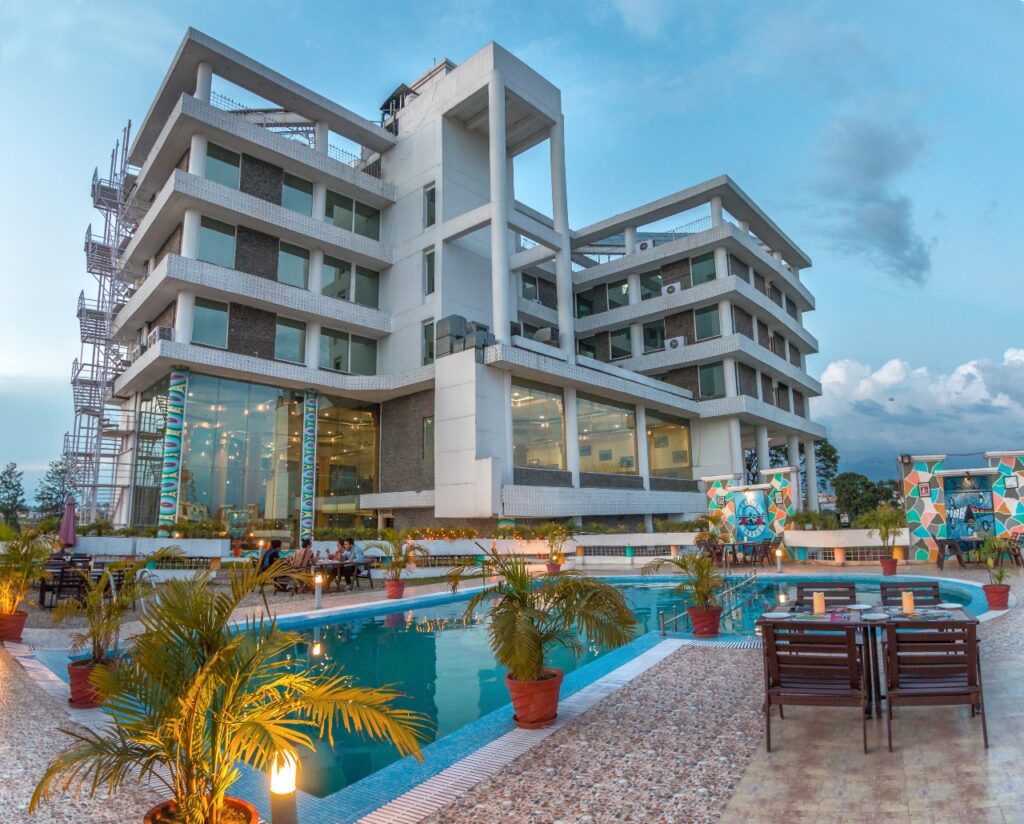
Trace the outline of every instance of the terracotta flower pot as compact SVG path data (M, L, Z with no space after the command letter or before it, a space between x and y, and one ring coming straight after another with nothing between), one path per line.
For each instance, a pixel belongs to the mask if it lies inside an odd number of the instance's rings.
M506 675L505 681L510 694L514 712L513 720L517 726L527 729L537 729L548 726L554 722L557 716L560 687L565 673L559 668L544 668L541 680L535 681L517 681Z
M403 597L405 586L405 581L385 580L385 587L388 599L399 599Z
M894 558L882 558L880 560L883 576L891 576L896 575L897 572L898 560Z
M14 613L0 613L0 641L21 642L22 632L28 616L27 611L17 611Z
M983 586L988 604L990 610L1004 610L1008 608L1008 601L1011 585L1003 584L987 584Z
M157 805L148 811L143 820L143 824L170 824L177 821L175 815L177 808L176 801L169 800ZM248 824L259 824L259 813L253 805L242 799L226 796L224 801L228 807L235 812L247 816L244 820Z
M69 705L78 709L98 708L102 703L104 696L91 682L91 675L96 666L109 666L114 662L109 660L96 665L92 660L70 661L67 666L70 685Z
M688 605L687 612L692 624L694 636L715 636L719 634L722 607L699 608Z
M555 563L548 562L546 565L546 570L548 574L555 574L560 572L561 567L561 563Z

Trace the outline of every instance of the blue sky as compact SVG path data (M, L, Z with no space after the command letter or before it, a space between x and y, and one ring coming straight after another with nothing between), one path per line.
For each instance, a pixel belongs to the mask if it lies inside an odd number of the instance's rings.
M93 288L80 252L85 226L94 219L87 188L95 165L106 168L113 142L128 118L140 121L187 26L193 25L368 117L397 83L412 80L441 56L459 62L493 38L561 87L566 121L570 219L576 227L726 171L808 252L816 265L805 275L819 306L806 323L822 344L809 369L824 380L825 396L812 404L812 415L826 422L849 467L890 474L895 453L1024 448L1024 266L1013 245L1024 222L1024 169L1020 149L1024 123L1024 2L1016 0L827 3L736 0L591 0L584 2L199 3L5 2L0 7L0 85L8 126L0 136L4 168L0 229L4 297L0 304L0 461L22 464L30 488L47 461L57 456L73 415L68 376L79 347L74 311L79 290ZM539 162L527 155L516 167L521 199L542 207L548 200Z

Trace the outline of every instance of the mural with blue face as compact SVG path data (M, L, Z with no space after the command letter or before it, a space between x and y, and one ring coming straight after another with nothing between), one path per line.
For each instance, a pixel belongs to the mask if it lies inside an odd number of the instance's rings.
M737 542L757 542L770 540L773 536L768 524L766 495L764 490L747 489L734 492L735 500L735 515L737 526Z
M955 540L972 537L983 537L993 534L994 525L993 501L990 476L986 475L966 475L948 476L943 479L943 488L946 505L947 537Z

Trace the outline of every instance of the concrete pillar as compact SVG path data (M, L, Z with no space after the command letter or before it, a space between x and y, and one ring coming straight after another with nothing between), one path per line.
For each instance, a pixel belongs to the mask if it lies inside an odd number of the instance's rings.
M769 469L771 465L769 439L767 426L758 424L755 428L755 441L758 469L763 470Z
M181 256L194 259L198 257L199 249L199 238L201 226L201 213L196 209L190 208L185 210L183 218L181 249Z
M320 349L321 323L317 321L310 321L306 323L305 356L305 363L308 369L319 369L320 365Z
M798 279L800 278L800 268L795 266L790 266L790 270L795 278Z
M313 186L312 201L312 211L311 216L316 220L321 221L325 219L327 187L325 183L319 182L314 182Z
M633 254L636 250L637 242L637 231L636 227L626 227L624 230L624 253L627 255Z
M720 335L723 337L734 334L733 316L731 300L726 299L721 299L718 304L720 328Z
M723 358L723 374L726 397L735 397L738 393L738 389L736 373L736 366L734 358Z
M794 490L793 497L795 504L795 508L798 510L802 509L802 497L800 493L801 479L799 465L800 452L799 447L800 443L799 438L796 434L790 434L787 439L787 461L794 469Z
M749 232L749 221L745 220L740 220L738 225L740 229L746 232Z
M318 295L322 292L322 288L324 253L322 249L316 248L310 250L310 259L308 283L308 287L311 292Z
M573 487L579 487L580 464L579 457L579 445L576 390L572 387L565 387L563 391L564 395L564 425L565 432L566 468L571 474Z
M188 166L188 173L201 177L205 176L208 141L205 135L196 133L191 136Z
M647 433L646 410L643 405L637 405L635 413L635 427L638 471L643 481L643 489L650 490L650 466Z
M818 511L818 492L815 457L815 442L812 440L805 440L803 444L804 448L807 498L807 503L809 511Z
M740 422L738 418L734 416L728 419L730 459L730 473L741 478L743 478L744 466L742 440Z
M711 219L713 228L723 223L723 211L722 200L720 196L713 196L710 201Z
M317 152L323 154L328 154L329 138L329 128L327 123L323 121L319 121L315 123L314 132L314 147Z
M191 336L194 316L195 292L184 290L177 293L176 300L174 331L174 342L187 344L191 343Z
M716 279L722 279L729 276L728 253L724 247L718 247L714 249L714 256L716 275Z
M510 307L508 229L509 211L505 114L505 88L502 73L495 70L488 87L488 107L490 190L492 217L490 229L492 308L492 328L497 342L510 343Z
M778 250L773 250L772 253L772 257L776 260L781 261L782 259L782 252Z
M211 99L212 79L212 69L211 65L205 62L200 62L197 67L195 97L204 102L209 103Z
M570 364L575 362L575 345L571 253L571 241L567 202L564 129L564 118L560 115L551 129L550 140L550 171L552 190L553 225L556 233L560 236L561 248L556 252L555 265L560 346Z

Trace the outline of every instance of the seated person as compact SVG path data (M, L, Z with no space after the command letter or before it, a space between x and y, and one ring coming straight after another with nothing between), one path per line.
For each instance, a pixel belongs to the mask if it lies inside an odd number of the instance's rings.
M281 559L281 549L282 543L280 539L273 539L260 557L259 566L259 571L262 572Z
M302 538L300 546L300 550L291 558L291 566L297 570L307 570L312 566L314 558L312 548L312 541L308 538Z
M339 547L339 559L343 562L340 569L341 574L345 579L347 589L351 590L353 586L353 582L357 569L357 563L361 562L362 558L362 550L355 550L354 541L350 538L345 538L338 541Z

